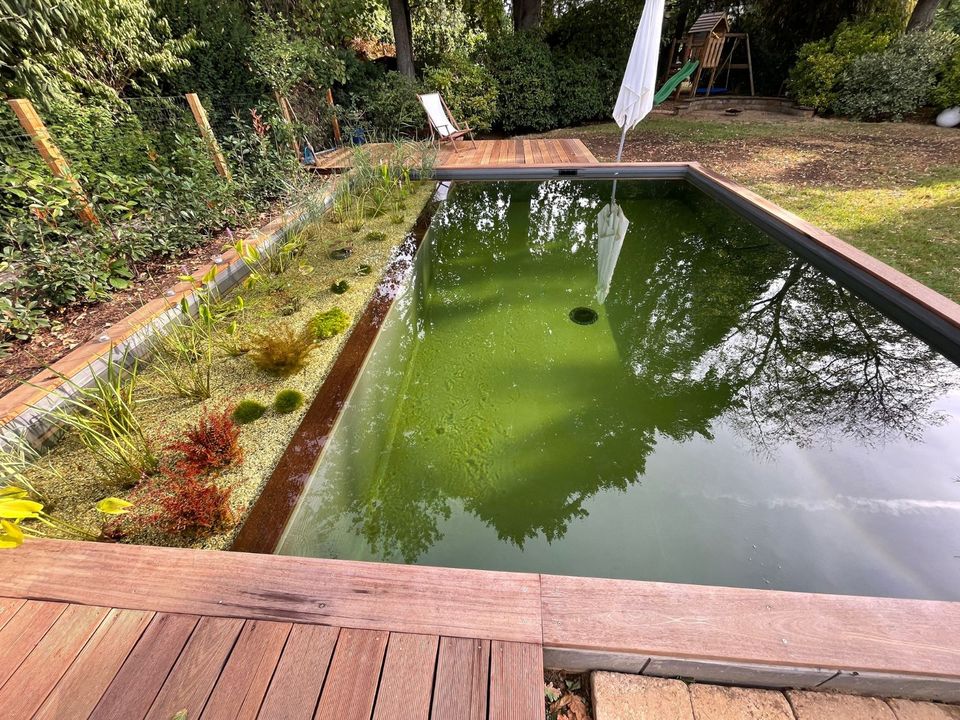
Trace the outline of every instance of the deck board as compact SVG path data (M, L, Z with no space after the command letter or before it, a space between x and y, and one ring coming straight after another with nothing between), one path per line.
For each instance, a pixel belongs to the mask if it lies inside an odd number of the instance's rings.
M3 655L3 661L0 665L0 688L4 685L33 650L67 607L67 604L31 601L24 604L0 632L0 645Z
M128 720L137 720L145 717L200 619L196 616L156 613L135 646L106 690L90 716L91 720L111 720L122 717Z
M539 645L534 644L493 641L491 644L489 710L489 720L525 720L543 713L543 669L542 650Z
M391 633L385 657L373 720L393 720L397 715L398 708L403 708L404 720L429 720L439 638L434 636Z
M202 711L230 654L244 624L243 620L232 618L202 617L160 690L147 715L145 720L169 720L178 712L185 709L189 716L198 716Z
M32 720L59 720L66 717L87 718L93 710L153 617L153 612L113 609L99 626L93 636L57 683L34 716Z
M490 657L490 641L443 637L440 641L435 683L432 717L447 720L485 720L487 715Z
M271 683L258 716L263 720L312 720L321 692L339 632L337 628L323 626L295 625L291 630Z
M36 646L13 673L0 689L0 705L6 718L29 718L35 713L68 669L109 612L107 608L71 605L64 610Z
M477 637L518 642L540 642L539 576L533 574L504 573L238 553L216 553L214 562L198 562L196 550L46 540L27 543L14 553L0 553L0 575L5 578L4 592L8 595L129 609L292 622L323 623L336 626L472 638Z
M235 647L215 686L200 720L255 720L273 676L291 629L291 624L266 621L248 620L240 634Z
M336 718L340 720L369 720L373 711L381 670L389 636L385 631L346 629L341 630L316 712L316 719Z

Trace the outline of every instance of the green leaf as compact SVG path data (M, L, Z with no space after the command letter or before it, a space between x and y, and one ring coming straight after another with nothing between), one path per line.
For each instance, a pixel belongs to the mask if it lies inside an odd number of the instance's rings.
M109 284L114 288L120 290L127 289L130 285L130 281L124 278L115 276L109 279Z
M96 505L96 509L102 513L112 515L118 515L126 513L133 503L114 497L109 497L99 501Z

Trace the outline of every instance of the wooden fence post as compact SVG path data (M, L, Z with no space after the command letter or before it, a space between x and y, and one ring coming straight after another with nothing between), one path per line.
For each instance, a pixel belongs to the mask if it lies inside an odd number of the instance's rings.
M341 133L338 119L335 113L332 116L332 128L335 142L339 144L341 140ZM335 105L332 93L332 89L327 88L327 103L332 109Z
M31 139L52 173L57 177L66 180L71 186L80 204L79 212L80 218L89 224L95 225L99 223L98 219L88 201L83 188L72 173L66 160L54 142L31 102L27 99L9 99L8 103L16 115L22 127Z
M302 157L299 143L293 129L293 119L290 111L290 107L285 97L278 92L275 92L275 98L280 108L281 114L291 131L291 146L298 160Z
M195 93L187 93L185 96L191 111L212 156L218 173L229 182L232 182L232 175L210 126L206 112L199 99Z

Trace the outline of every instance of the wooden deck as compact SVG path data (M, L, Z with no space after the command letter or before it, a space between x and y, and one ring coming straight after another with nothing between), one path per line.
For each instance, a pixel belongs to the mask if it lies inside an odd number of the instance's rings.
M265 719L408 720L543 720L543 675L538 576L484 573L252 555L40 541L0 557L5 585L0 592L25 596L0 598L0 644L4 658L0 672L0 704L6 718L57 720L169 720L185 709L189 720ZM26 584L14 589L5 582L13 571Z
M503 140L478 140L475 146L469 141L457 143L456 151L446 143L439 150L435 164L438 169L465 166L565 165L578 164L593 164L599 162L580 139L507 139ZM349 147L344 147L320 154L312 169L329 173L341 172L351 167L356 149ZM388 142L361 146L362 150L369 153L375 158L386 156L394 150L394 146Z
M167 720L184 708L191 720L214 718L441 718L445 720L543 720L542 666L581 670L602 669L726 684L842 691L960 702L960 603L901 600L396 565L264 555L33 539L17 550L0 552L0 649L0 703L9 718L102 718Z

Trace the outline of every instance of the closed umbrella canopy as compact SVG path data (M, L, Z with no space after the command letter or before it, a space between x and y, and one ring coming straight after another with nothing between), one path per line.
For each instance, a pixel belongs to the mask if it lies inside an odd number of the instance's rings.
M598 251L596 299L598 303L604 303L609 292L613 276L626 233L630 223L615 200L611 199L611 202L603 207L597 217L598 235Z
M621 153L626 132L642 120L653 109L656 90L656 77L664 10L665 0L646 0L613 114L614 119L623 131L618 161Z

